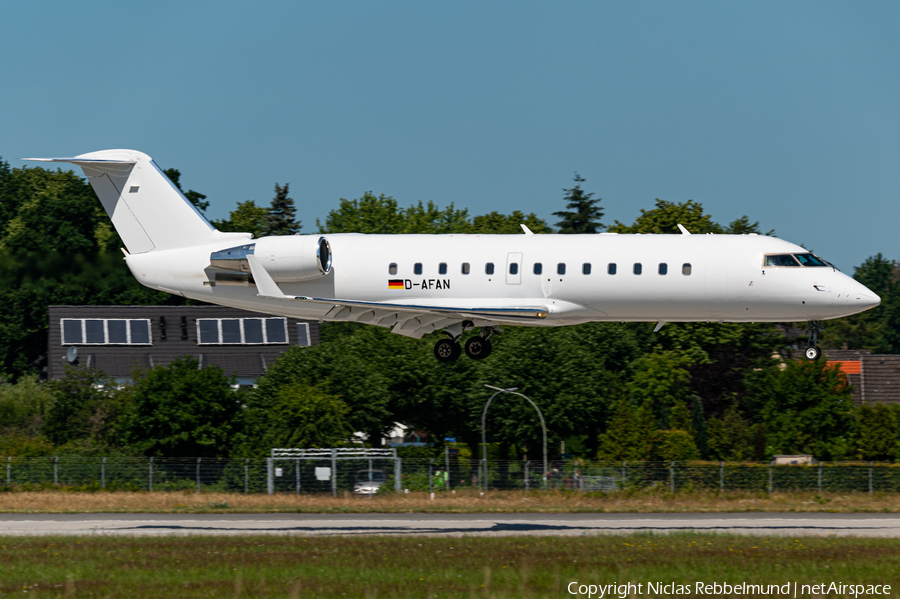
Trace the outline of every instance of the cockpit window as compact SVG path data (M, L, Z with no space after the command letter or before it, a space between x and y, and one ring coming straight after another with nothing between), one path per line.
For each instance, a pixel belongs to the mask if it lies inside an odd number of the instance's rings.
M796 254L795 256L800 263L804 266L828 266L825 262L816 256L810 253L804 254Z
M794 267L799 265L792 255L788 254L780 254L778 255L769 255L765 257L764 266L790 266Z

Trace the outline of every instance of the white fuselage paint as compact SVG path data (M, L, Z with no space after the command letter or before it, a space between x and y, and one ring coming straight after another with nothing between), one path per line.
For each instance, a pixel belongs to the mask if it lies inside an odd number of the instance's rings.
M750 235L384 235L324 234L331 247L334 265L330 273L306 281L278 283L284 294L399 304L481 307L547 306L548 317L521 323L526 325L557 326L593 321L746 322L821 320L848 316L879 304L878 296L856 281L832 267L763 267L765 254L806 253L802 247L773 237ZM242 242L224 234L216 244L128 255L127 264L141 283L198 300L272 314L324 320L331 306L258 297L256 286L210 285L210 253L236 246ZM389 289L389 280L404 280L404 289ZM543 265L542 275L533 274L535 262ZM486 263L494 263L494 274L486 274ZM470 274L461 273L462 263L470 264ZM294 236L298 243L318 236ZM510 274L510 263L518 263L518 273ZM667 264L667 275L659 274L659 264ZM447 274L439 274L439 264L447 264ZM583 274L583 264L591 264L591 274ZM610 263L616 264L616 274L607 274ZM634 264L642 265L642 274L634 274ZM413 272L416 263L422 264L422 274ZM565 264L566 274L556 272L560 263ZM397 274L390 274L389 265L397 264ZM690 264L690 274L682 274L684 264Z

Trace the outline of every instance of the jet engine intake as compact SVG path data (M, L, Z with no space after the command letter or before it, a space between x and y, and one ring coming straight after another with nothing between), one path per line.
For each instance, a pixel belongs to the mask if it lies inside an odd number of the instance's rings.
M214 252L210 255L210 268L249 273L250 269L246 258L247 254L253 254L275 282L293 282L310 280L330 273L332 266L332 256L330 244L325 237L309 235L296 235L292 236L280 236L264 237L251 244Z

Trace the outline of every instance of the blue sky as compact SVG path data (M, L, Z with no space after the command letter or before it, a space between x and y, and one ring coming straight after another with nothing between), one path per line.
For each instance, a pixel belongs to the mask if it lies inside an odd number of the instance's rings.
M392 195L404 206L421 199L468 208L472 214L522 209L552 222L575 170L588 180L584 187L602 199L607 221L630 222L656 199L699 202L721 223L746 214L785 239L804 244L848 271L876 252L900 259L897 225L900 167L900 3L808 2L544 2L196 2L22 2L6 4L0 28L0 156L19 167L22 156L65 156L108 148L134 148L152 155L163 168L180 168L184 185L209 195L211 218L221 218L243 199L268 204L275 184L289 182L306 233L343 198L357 198L366 190Z

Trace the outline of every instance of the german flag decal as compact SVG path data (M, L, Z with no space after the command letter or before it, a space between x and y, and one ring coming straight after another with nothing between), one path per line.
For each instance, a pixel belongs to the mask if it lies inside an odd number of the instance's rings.
M390 290L404 290L404 281L401 279L396 279L388 281L388 286Z

